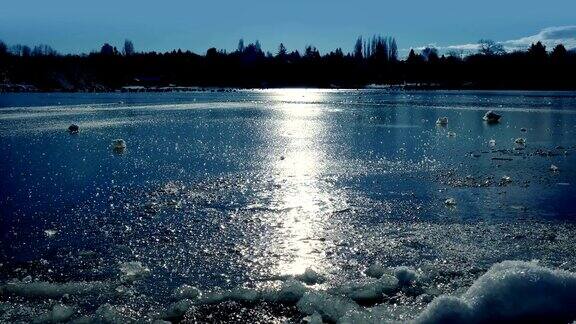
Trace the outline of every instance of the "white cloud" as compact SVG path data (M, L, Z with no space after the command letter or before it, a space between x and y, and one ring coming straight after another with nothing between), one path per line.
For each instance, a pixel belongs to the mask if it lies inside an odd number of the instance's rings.
M511 40L499 41L498 43L503 45L507 52L518 50L526 50L532 43L541 42L550 50L559 43L563 44L567 49L576 48L576 25L569 26L560 26L544 28L538 34ZM478 43L469 43L467 44L460 44L444 46L435 46L440 52L445 53L452 50L461 51L465 53L470 53L477 52L478 48ZM420 47L415 47L414 50L421 50L428 46L422 46ZM408 52L410 48L405 51Z
M540 41L549 48L561 43L567 48L572 48L576 47L576 26L567 26L549 27L541 30L538 34L517 39L504 41L500 43L507 49L511 50L526 49L533 43Z

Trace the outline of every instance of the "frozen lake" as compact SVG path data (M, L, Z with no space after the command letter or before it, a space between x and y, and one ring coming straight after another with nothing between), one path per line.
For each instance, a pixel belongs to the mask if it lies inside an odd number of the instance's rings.
M303 318L350 322L417 319L434 323L437 310L428 304L437 296L452 295L466 302L476 320L473 285L484 288L481 278L496 278L502 273L520 276L528 272L575 289L557 294L559 309L535 301L534 308L542 313L498 314L512 319L541 317L555 321L574 320L576 301L576 203L576 92L485 92L280 89L227 92L112 94L0 94L0 321L62 320L123 322L160 320L300 322ZM502 296L525 295L540 288L508 285ZM499 124L488 124L481 119L489 109L503 115ZM119 151L111 148L114 139L124 139L127 149ZM80 126L78 135L66 132L70 123ZM506 263L490 267L506 260L534 261L530 263ZM435 124L439 117L449 118L446 126ZM174 290L186 284L198 288L202 294L191 288ZM497 301L501 290L491 289ZM451 197L456 205L445 204Z

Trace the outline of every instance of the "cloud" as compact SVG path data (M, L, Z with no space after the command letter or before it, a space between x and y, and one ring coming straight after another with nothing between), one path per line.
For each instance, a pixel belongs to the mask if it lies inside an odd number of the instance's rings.
M567 49L576 47L576 25L571 26L565 26L549 27L541 30L538 34L517 39L500 42L506 49L517 50L528 48L533 43L540 41L548 47L553 47L558 44L563 43Z
M502 45L503 45L506 51L510 52L518 50L525 50L533 43L540 41L550 50L558 44L563 44L568 49L576 48L576 25L572 25L568 26L562 26L548 27L543 29L537 34L516 39L501 41L497 42ZM426 46L414 47L414 50L421 50L427 47L436 47L442 54L451 51L461 51L465 53L470 53L477 52L479 47L477 43L469 43L467 44L460 44L444 46L434 46L434 44ZM406 49L406 54L409 50L411 49Z

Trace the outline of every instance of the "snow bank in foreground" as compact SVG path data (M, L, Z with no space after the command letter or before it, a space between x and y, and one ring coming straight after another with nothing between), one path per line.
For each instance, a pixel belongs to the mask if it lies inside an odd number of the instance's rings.
M533 263L514 261L506 261L493 266L472 285L461 298L444 296L435 299L415 321L417 323L429 323L452 322L480 323L498 321L563 322L569 322L576 319L576 274L565 271L548 269Z

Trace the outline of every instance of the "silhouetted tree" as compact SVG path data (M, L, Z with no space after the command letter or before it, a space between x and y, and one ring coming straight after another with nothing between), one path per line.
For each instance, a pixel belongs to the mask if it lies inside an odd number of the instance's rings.
M461 59L463 52L449 52L447 56L438 57L438 51L433 48L425 48L421 55L411 49L405 62L393 62L397 48L393 37L374 36L370 38L357 38L352 54L345 54L340 47L323 55L313 46L307 46L303 56L297 51L289 52L281 43L276 58L269 52L264 54L258 42L238 47L243 50L228 54L222 50L211 48L202 56L186 50L172 50L164 53L142 52L137 55L120 56L115 48L106 43L100 51L86 55L60 55L50 47L45 45L34 46L28 58L25 46L8 46L0 41L0 80L4 83L15 83L32 84L44 91L113 90L134 82L147 86L166 86L170 84L206 86L274 87L293 86L330 87L334 86L359 87L372 83L392 84L405 83L409 86L426 87L492 89L576 89L576 79L568 72L576 69L576 55L566 51L560 44L548 56L544 44L533 44L528 52L498 53L493 46L481 54L473 54Z
M434 62L438 61L439 60L438 51L436 48L431 47L427 47L423 49L421 54L425 61Z
M36 57L41 56L56 56L58 53L51 47L47 45L36 45L33 49L31 55Z
M449 50L446 54L448 55L448 58L456 59L457 60L461 60L463 56L463 50L461 49L451 49L453 50Z
M237 52L242 53L243 53L245 49L244 40L241 38L238 43Z
M134 47L133 42L127 39L126 39L124 43L123 52L124 55L127 56L131 56L135 54L135 50Z
M565 58L567 55L567 51L563 44L559 44L555 46L551 54L551 57L556 60L560 60Z
M286 57L287 53L287 51L283 43L280 43L278 50L277 56L280 58L284 59Z
M503 45L495 42L492 40L486 39L482 39L478 41L479 49L478 47L478 52L483 55L489 56L500 55L505 53L505 51Z
M109 56L114 55L114 47L107 43L106 43L101 47L100 54L104 55L108 55Z
M533 57L536 58L542 59L546 57L547 55L546 48L539 40L536 44L533 43L528 50L528 54Z
M398 51L397 44L395 38L394 39L393 37L389 39L389 60L392 61L397 61L398 57Z
M318 59L320 58L320 54L319 52L314 46L308 45L307 47L306 45L305 51L304 58L309 59Z
M0 55L6 55L8 52L8 46L4 42L0 40Z
M409 63L414 63L423 62L424 60L424 58L422 56L422 55L415 53L414 49L411 49L406 60Z
M216 59L218 56L218 52L216 48L212 47L213 48L209 48L206 53L206 58L209 59Z
M359 36L356 41L356 42L354 46L354 58L358 59L356 60L361 60L363 57L362 53L363 49L363 41L361 36Z
M32 52L31 48L28 46L25 45L23 46L22 47L21 55L24 57L28 57L31 56L31 52Z

